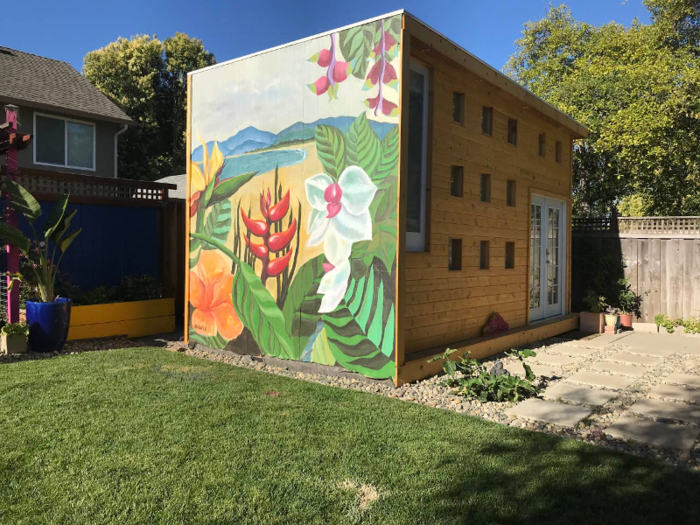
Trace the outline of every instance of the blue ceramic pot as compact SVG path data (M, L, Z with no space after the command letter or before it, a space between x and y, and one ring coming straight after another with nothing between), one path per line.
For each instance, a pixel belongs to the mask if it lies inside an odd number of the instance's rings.
M27 323L29 327L28 343L32 351L39 352L54 352L62 349L67 339L70 321L71 307L71 299L59 298L55 302L48 303L27 301L26 306Z

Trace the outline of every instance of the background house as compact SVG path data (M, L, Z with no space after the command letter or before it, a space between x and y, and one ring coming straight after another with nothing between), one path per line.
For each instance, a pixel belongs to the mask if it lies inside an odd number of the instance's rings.
M13 104L19 107L19 132L32 134L32 145L18 155L19 168L24 168L110 177L117 177L116 147L119 133L134 123L131 119L68 63L43 57L0 46L0 70L2 74L0 85L0 108L7 104Z

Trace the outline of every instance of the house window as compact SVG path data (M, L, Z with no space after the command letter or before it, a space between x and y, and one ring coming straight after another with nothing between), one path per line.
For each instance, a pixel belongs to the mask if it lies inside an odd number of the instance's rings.
M546 134L544 133L540 133L539 136L539 154L542 158L546 156Z
M490 136L493 134L493 108L484 106L482 109L482 132Z
M513 145L517 145L517 119L508 119L508 142Z
M480 241L479 248L479 269L484 270L489 269L490 263L490 256L489 252L490 250L490 241Z
M561 163L562 161L562 142L560 141L556 141L555 146L555 159L557 163Z
M451 166L450 192L451 196L458 197L463 197L464 178L463 179L464 170L463 166Z
M465 96L463 93L453 92L453 121L460 124L464 125L465 101Z
M505 242L505 269L513 269L515 266L515 242Z
M507 183L507 206L512 206L512 207L516 206L516 181L512 180L508 180Z
M462 239L450 239L448 249L448 269L451 271L457 271L462 269Z
M491 174L481 174L481 202L491 202Z
M408 163L407 192L406 225L406 250L411 251L424 251L426 244L426 192L427 170L428 114L429 72L425 67L412 63L410 67L409 86L409 102Z
M33 138L34 150L34 163L90 170L95 170L95 124L68 119L59 118L43 114L35 113L34 120L34 134Z

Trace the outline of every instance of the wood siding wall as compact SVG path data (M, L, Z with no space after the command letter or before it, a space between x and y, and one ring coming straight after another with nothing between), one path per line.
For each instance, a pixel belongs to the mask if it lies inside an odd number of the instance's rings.
M486 82L436 51L414 37L411 41L411 58L431 69L431 120L427 198L429 225L425 253L408 252L404 257L406 271L402 314L406 359L413 353L440 345L479 336L490 314L498 311L513 328L526 325L528 315L529 206L531 193L562 199L571 209L571 132L545 116L526 107L524 103L493 84ZM462 270L448 271L448 245L451 238L462 239ZM453 165L464 166L464 189L462 198L450 196L450 170ZM452 122L452 92L464 93L466 110L464 125ZM479 243L482 239L490 241L490 270L479 270ZM493 107L493 136L481 133L482 106ZM480 202L480 176L483 172L491 175L491 203ZM518 119L517 147L507 142L508 118ZM515 241L515 269L505 269L505 245ZM516 180L516 207L506 206L507 180ZM546 132L546 157L538 155L539 135ZM562 141L562 163L555 162L555 141Z

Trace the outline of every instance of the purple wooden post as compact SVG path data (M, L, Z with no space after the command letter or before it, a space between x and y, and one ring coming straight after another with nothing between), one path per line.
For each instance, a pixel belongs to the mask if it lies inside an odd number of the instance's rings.
M7 295L7 309L8 321L11 323L19 322L19 286L16 282L11 291L9 289L12 279L9 275L7 279L8 290ZM6 175L9 179L14 180L17 169L17 153L16 142L8 148L6 159ZM7 245L7 271L12 274L19 272L19 253L17 247L11 245ZM13 105L6 105L5 110L6 120L9 125L7 131L11 134L17 132L17 119L18 107ZM8 208L6 212L7 225L18 227L18 219L17 212Z

